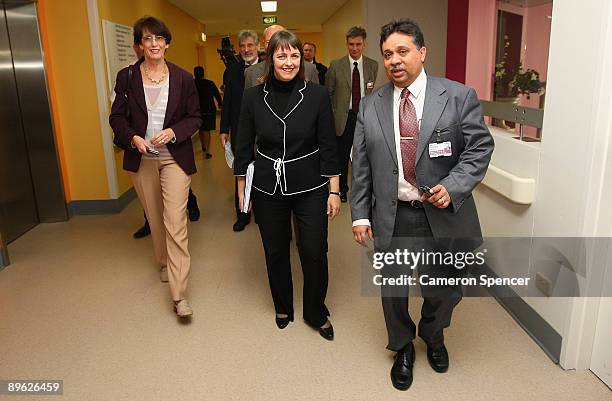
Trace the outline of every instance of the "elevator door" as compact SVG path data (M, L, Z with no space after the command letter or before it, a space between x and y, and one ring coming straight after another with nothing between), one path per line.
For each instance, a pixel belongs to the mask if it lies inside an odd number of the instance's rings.
M17 87L15 68L27 68L33 66L16 66L14 62L9 38L6 9L4 3L0 1L0 147L0 222L2 226L2 236L6 244L12 241L36 225L39 221L30 166L29 157Z

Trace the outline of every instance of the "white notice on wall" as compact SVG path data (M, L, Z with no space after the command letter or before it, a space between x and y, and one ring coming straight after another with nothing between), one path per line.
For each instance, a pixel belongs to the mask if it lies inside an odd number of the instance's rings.
M107 64L109 91L109 97L112 102L114 91L116 75L120 70L136 61L137 57L132 48L133 40L133 31L132 27L115 23L107 20L103 20L103 33Z

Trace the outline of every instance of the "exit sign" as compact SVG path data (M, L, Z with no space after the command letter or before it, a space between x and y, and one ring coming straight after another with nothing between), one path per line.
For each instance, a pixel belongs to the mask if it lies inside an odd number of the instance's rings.
M277 22L277 17L276 15L273 15L269 16L264 16L262 17L263 21L263 24L268 25L276 24Z

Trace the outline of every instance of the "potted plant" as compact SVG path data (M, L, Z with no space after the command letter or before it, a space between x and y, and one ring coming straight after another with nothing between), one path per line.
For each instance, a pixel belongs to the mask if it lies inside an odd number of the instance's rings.
M537 93L542 96L545 92L545 82L539 81L539 73L532 69L523 70L522 64L520 64L518 70L512 80L508 85L508 93L512 96L525 95L528 100L532 93Z

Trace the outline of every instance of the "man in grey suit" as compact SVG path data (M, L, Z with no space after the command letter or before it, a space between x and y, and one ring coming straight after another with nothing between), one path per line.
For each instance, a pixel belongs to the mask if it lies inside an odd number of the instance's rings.
M340 185L341 201L346 203L348 190L348 165L355 127L356 118L361 99L372 92L378 71L378 63L374 60L362 55L365 48L366 30L356 26L349 29L346 35L346 41L349 54L339 59L332 61L326 75L325 85L329 92L333 110L337 137L338 161L340 168Z
M391 82L380 88L362 101L357 121L353 149L353 185L351 195L351 205L354 239L364 246L367 238L373 239L375 251L389 251L400 237L409 237L412 246L418 239L429 238L433 241L468 239L472 250L483 240L476 209L471 193L485 175L494 146L493 140L484 122L479 101L473 89L446 79L428 76L423 68L426 55L423 35L417 24L409 20L398 20L382 26L380 42L386 72ZM449 367L448 353L444 343L443 329L450 325L452 311L461 298L461 286L421 286L424 299L418 335L426 342L428 362L436 372L444 373ZM387 348L397 352L391 372L392 383L397 389L407 390L412 382L412 369L415 353L412 341L416 336L416 327L408 312L408 286L403 286L400 296L386 297L384 289L382 302L388 335ZM433 270L444 267L436 265Z
M249 88L263 83L262 78L264 74L265 62L259 62L247 68L244 73L245 79L245 90ZM318 71L314 65L310 63L304 63L305 80L319 84ZM270 39L275 33L286 29L280 25L271 25L264 30L265 47L267 49Z

